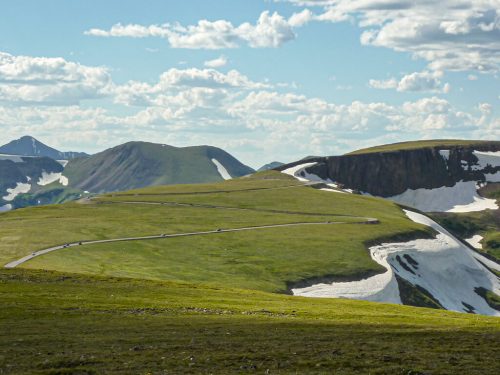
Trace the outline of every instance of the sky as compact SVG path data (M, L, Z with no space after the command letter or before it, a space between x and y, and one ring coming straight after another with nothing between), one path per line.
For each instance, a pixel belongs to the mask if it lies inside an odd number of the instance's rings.
M18 0L0 2L0 145L24 135L30 135L55 148L93 153L130 141L148 141L181 147L206 144L223 148L246 164L255 168L272 161L290 162L311 155L336 155L367 146L401 141L439 138L500 140L500 0L418 0L134 0Z

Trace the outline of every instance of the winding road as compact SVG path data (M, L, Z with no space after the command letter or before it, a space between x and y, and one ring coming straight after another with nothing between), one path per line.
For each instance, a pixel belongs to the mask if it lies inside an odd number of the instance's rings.
M301 222L281 224L275 224L234 228L218 229L206 231L154 235L135 237L128 237L100 240L84 240L75 242L67 243L36 251L17 260L10 262L3 267L12 269L36 257L55 251L75 247L97 244L117 242L149 240L203 235L207 235L254 230L312 225L361 224L379 224L379 220L375 218L346 215L290 211L254 208L247 208L190 203L174 202L155 202L133 201L101 201L97 204L127 204L150 205L162 205L203 208L266 212L271 213L297 215L327 217L339 217L360 219L359 222L326 221L312 222ZM288 188L302 186L310 186L317 183L293 185L278 188ZM210 193L228 193L242 190L234 190L232 191L223 191L201 192L201 194ZM258 188L256 189L245 189L245 191L252 190L268 190L277 188ZM185 195L185 193L175 193L172 195ZM125 196L138 196L136 193ZM153 195L166 195L164 194L150 194Z

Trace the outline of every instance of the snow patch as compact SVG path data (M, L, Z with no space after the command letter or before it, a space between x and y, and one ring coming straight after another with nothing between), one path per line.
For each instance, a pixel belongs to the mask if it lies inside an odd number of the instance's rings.
M447 161L449 160L449 158L450 150L439 150L439 152L443 158Z
M473 154L477 157L478 161L476 165L472 166L472 170L481 170L485 169L488 165L494 168L499 167L500 167L500 151L492 152L473 151Z
M69 182L69 179L65 176L61 175L59 179L59 183L64 186L68 186Z
M0 213L5 212L12 210L12 205L10 204L5 204L7 205L0 206Z
M375 261L387 268L386 272L363 280L344 283L318 284L310 287L291 290L295 296L347 298L395 303L402 304L396 278L396 274L410 282L427 290L445 309L463 312L467 311L464 303L474 307L474 312L486 315L500 316L500 312L491 308L482 297L475 292L475 288L483 287L496 293L500 294L500 283L498 278L477 261L478 257L485 258L470 249L455 238L443 228L427 217L421 214L404 210L407 216L413 221L433 228L439 233L435 239L421 239L399 243L386 243L370 248L370 254ZM499 267L496 263L489 261Z
M231 175L228 172L224 166L216 159L212 158L211 160L217 168L218 172L220 175L224 180L228 180L232 179Z
M66 167L66 165L67 165L69 161L67 160L58 160L56 161L64 167Z
M15 155L0 154L0 160L10 160L16 163L22 163L24 162L21 156Z
M16 186L17 187L6 189L7 195L2 198L6 201L10 201L14 200L17 195L27 193L31 190L31 185L27 183L18 182Z
M480 235L474 235L474 236L470 238L465 240L467 242L473 247L477 249L482 249L482 244L479 242L484 238Z
M40 186L45 186L49 184L59 180L62 174L63 173L58 173L54 172L48 173L46 171L42 171L42 174L37 183Z
M37 183L37 184L41 186L45 186L54 182L58 181L61 185L66 186L67 186L69 182L68 178L62 175L62 172L54 172L48 173L42 170L42 174Z
M398 203L413 207L425 212L466 212L481 211L487 209L498 209L495 199L480 197L477 193L476 181L461 181L450 187L443 187L432 189L409 189L401 194L387 198Z

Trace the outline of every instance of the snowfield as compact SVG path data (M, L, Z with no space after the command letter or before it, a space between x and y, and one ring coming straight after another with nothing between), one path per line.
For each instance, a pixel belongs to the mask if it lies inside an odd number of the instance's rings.
M15 199L17 195L29 192L31 188L31 184L27 183L18 182L16 186L17 187L6 189L7 195L2 198L6 201L11 201Z
M232 179L231 175L228 172L224 166L216 159L211 159L211 160L217 168L218 172L224 180L228 180Z
M499 208L495 200L481 197L477 194L478 184L476 181L461 181L450 187L443 186L443 187L432 189L427 189L423 188L414 190L410 189L401 194L387 198L401 204L413 207L425 212L472 212ZM462 168L474 171L489 171L493 168L500 168L500 152L491 152L473 151L474 156L478 159L477 164L469 166L467 162L462 160ZM500 171L493 173L484 173L485 182L500 182ZM450 150L439 150L440 154L448 164Z
M477 193L477 185L476 181L461 181L450 187L442 187L434 189L407 189L404 193L394 196L386 198L398 203L416 208L422 211L429 212L466 212L481 211L487 209L498 209L495 199L491 199L480 197Z
M420 239L399 243L387 243L369 248L371 257L378 263L386 268L387 272L359 281L313 285L309 287L291 290L294 295L312 297L361 299L366 300L402 304L395 275L405 279L414 285L418 285L428 291L445 309L462 312L474 312L479 314L500 316L500 312L493 309L487 303L475 290L479 286L500 294L500 283L498 278L482 264L497 270L500 266L478 254L456 239L442 227L427 217L421 214L405 210L406 215L413 221L433 228L439 234L433 239Z

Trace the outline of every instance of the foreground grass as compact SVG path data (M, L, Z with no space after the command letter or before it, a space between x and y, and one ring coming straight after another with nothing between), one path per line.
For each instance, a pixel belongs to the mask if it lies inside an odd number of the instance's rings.
M166 233L178 233L260 225L305 222L342 222L346 224L262 229L244 232L144 241L136 241L83 246L54 252L27 262L22 267L114 276L210 283L214 285L283 292L293 283L312 278L347 279L371 275L384 270L368 256L367 246L383 240L406 237L410 234L429 235L428 229L407 219L401 209L392 202L355 195L326 192L303 186L290 187L289 177L270 179L266 177L282 177L279 172L266 172L263 179L245 178L225 183L202 186L158 187L123 193L105 195L88 204L71 204L22 210L0 215L0 258L6 262L23 256L34 250L68 242L93 239L126 237ZM358 225L366 216L380 219L380 225ZM193 206L174 206L174 202L189 204ZM212 206L239 208L241 209L219 209ZM128 204L131 200L140 204Z
M470 140L448 140L444 139L442 140L432 140L418 141L402 142L391 144L372 147L358 150L349 153L346 155L351 155L371 153L380 152L387 152L405 150L411 150L423 148L428 148L441 147L443 148L457 146L469 146L485 144L498 144L499 142L492 141Z
M253 291L213 288L197 285L92 277L36 271L14 270L0 272L0 373L218 373L324 373L347 374L359 373L382 374L497 374L499 370L496 342L500 340L500 321L494 318L401 306L345 300L311 299L276 295Z

